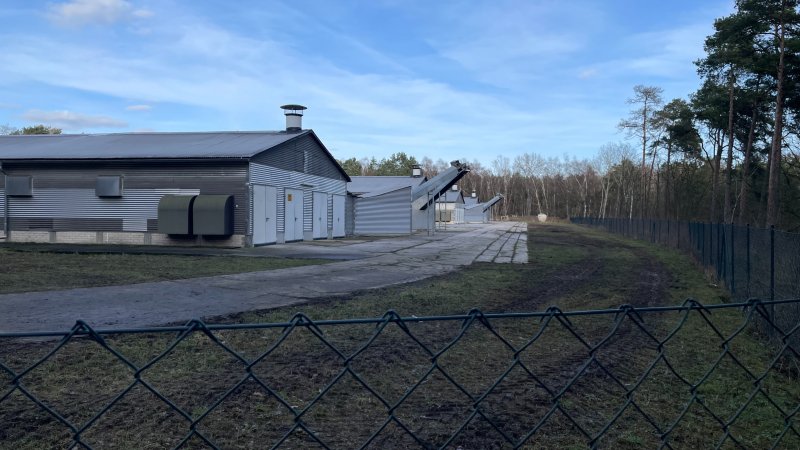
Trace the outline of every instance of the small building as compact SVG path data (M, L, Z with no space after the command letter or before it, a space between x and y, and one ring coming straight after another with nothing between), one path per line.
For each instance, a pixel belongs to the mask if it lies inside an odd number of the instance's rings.
M493 198L486 202L481 203L477 202L477 197L471 197L475 198L475 202L469 205L466 205L464 210L465 216L465 221L468 223L486 223L495 220L494 206L504 199L503 194L496 194Z
M411 176L354 176L348 184L348 191L353 197L353 213L354 235L407 234L417 231L433 230L435 223L435 203L449 188L470 171L468 165L453 160L450 167L430 179L423 176L421 168L414 166Z
M470 196L468 197L464 197L465 207L465 208L471 206L472 206L478 203L478 199L477 192L473 190Z
M458 185L453 185L451 189L449 190L437 200L436 209L436 222L445 223L457 224L464 223L464 217L465 199L463 193L458 187Z
M301 129L303 106L285 104L286 130L266 132L117 133L113 134L0 136L0 197L5 236L10 241L45 242L245 246L345 236L346 183L351 180L313 131Z

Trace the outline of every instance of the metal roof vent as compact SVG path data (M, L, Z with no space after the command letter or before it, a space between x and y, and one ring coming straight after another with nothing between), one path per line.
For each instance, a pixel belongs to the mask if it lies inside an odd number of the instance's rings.
M307 109L305 106L294 104L289 104L281 106L286 117L286 132L298 132L302 130L302 121L303 111Z
M459 189L458 185L457 184L453 184L455 185L452 185L452 191L458 191Z
M473 198L477 198L477 194L475 190L473 190L471 194L472 199Z
M413 166L412 164L412 172L411 176L415 178L418 178L422 176L422 169L418 164L414 164Z

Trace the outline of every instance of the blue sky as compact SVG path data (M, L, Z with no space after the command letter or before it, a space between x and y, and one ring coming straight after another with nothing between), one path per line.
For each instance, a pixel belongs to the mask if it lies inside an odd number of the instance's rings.
M593 157L601 145L626 138L615 127L630 108L625 102L636 83L663 87L665 100L688 95L700 85L692 62L703 55L703 39L712 32L713 20L733 12L733 0L530 0L526 1L302 0L285 1L211 0L71 0L67 1L3 0L0 11L0 125L20 127L44 122L71 132L275 130L285 126L279 105L296 102L308 106L303 126L314 129L336 158L373 156L381 158L400 150L420 158L477 160L487 165L500 154L512 158L527 151L549 156Z

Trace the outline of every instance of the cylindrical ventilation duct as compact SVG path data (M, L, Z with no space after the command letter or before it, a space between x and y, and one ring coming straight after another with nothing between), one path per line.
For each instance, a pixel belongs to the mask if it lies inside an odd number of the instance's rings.
M303 111L307 109L305 106L293 104L290 104L281 106L284 111L286 118L286 132L298 132L302 130L302 121Z

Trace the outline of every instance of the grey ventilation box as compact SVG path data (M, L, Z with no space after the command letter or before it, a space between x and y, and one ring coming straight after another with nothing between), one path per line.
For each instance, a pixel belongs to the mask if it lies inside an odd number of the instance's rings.
M32 176L8 176L7 174L5 181L5 188L7 196L32 197Z
M95 188L96 196L101 197L122 197L123 191L123 176L98 176L96 179L96 184Z
M193 204L193 226L194 234L200 235L217 236L229 236L233 234L234 197L229 195L198 195Z
M165 195L160 199L158 207L158 232L161 233L175 235L193 235L192 206L197 196L191 195Z

